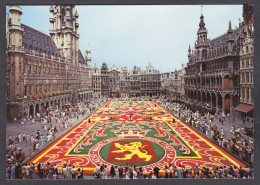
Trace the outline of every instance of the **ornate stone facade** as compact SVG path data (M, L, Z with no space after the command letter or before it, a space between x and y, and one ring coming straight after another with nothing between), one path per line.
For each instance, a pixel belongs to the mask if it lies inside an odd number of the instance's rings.
M239 104L239 49L236 41L237 37L240 33L241 28L235 29L233 30L230 22L226 33L214 39L210 40L207 37L207 32L204 21L204 17L202 14L200 18L199 28L197 35L197 39L193 50L192 52L189 46L188 53L188 63L187 63L185 79L185 91L186 99L189 99L193 103L197 102L202 105L218 112L230 113L230 111Z
M159 70L154 69L151 63L148 63L147 67L146 65L146 70L142 71L141 74L141 85L140 83L141 91L141 95L144 96L149 96L160 95L161 89L161 76L159 72Z
M154 69L150 63L147 66L146 70L142 71L140 67L134 66L132 70L128 71L127 67L122 67L121 69L115 65L114 65L109 69L105 62L102 64L100 78L101 76L101 95L104 97L118 98L119 97L129 97L148 96L159 95L161 92L161 82L160 75L159 71Z
M107 64L105 62L102 64L101 71L101 93L102 97L108 97L110 96L109 89L109 73Z
M49 36L21 23L22 9L18 6L10 6L9 10L11 14L11 19L7 13L6 25L7 47L6 53L7 71L7 77L6 81L7 85L7 119L18 119L23 116L28 117L28 116L35 117L37 112L45 112L49 106L61 107L68 102L77 102L86 99L92 95L91 84L91 73L92 69L90 64L91 58L85 60L78 46L79 38L78 30L79 24L76 22L79 16L75 10L75 6L56 5L50 7L50 19L51 27Z
M98 98L102 97L101 96L101 74L99 69L95 66L93 69L92 79L93 91L93 97Z
M127 68L125 67L123 67L120 74L120 97L128 97L130 96L131 84L130 78L130 74Z
M254 50L253 45L253 5L243 5L243 14L244 22L240 23L238 28L232 30L231 22L230 22L226 33L214 39L210 40L207 37L207 32L204 21L204 16L201 14L197 40L195 44L194 51L189 47L188 52L188 61L184 78L185 82L184 84L186 98L192 103L198 103L205 107L209 108L215 111L225 113L234 113L235 110L241 111L245 113L249 110L253 110L253 91L254 87L253 80L253 54ZM246 106L240 105L242 104L246 104Z
M172 97L179 99L183 99L185 96L185 92L184 87L183 85L185 81L184 80L185 70L184 65L182 65L182 69L178 70L176 69L173 71L172 71L165 73L161 73L161 81L162 87L161 89L163 94L166 95L166 94Z
M254 95L254 80L253 82L254 76L253 62L254 60L254 44L253 39L254 35L253 12L253 5L244 5L243 8L243 20L241 32L239 39L240 43L241 43L240 50L240 105L241 103L240 108L237 110L240 111L246 116L246 112L248 117L253 117ZM246 110L242 108L246 108L248 110Z

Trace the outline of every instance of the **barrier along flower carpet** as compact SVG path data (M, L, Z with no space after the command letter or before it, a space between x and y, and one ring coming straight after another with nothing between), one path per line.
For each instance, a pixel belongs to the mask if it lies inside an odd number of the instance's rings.
M143 166L147 172L151 172L156 165L161 169L166 165L172 164L177 166L182 165L192 169L197 165L200 167L206 167L212 170L217 167L234 165L238 167L245 167L245 165L196 131L160 106L154 102L150 101L112 101L106 103L96 111L57 140L37 155L32 158L28 163L48 162L51 164L56 164L60 169L64 163L78 167L83 166L84 173L92 173L97 164L106 164L109 168L113 165L123 166L132 164L138 167Z

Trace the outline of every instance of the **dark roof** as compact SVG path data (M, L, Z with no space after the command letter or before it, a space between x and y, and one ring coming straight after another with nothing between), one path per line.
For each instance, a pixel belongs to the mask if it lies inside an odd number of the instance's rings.
M79 50L78 55L78 60L80 64L86 64L86 61L83 56L81 50Z
M228 34L226 33L222 35L211 40L210 41L210 47L213 48L220 45L226 44L226 42L228 39ZM235 30L233 30L232 35L231 33L233 39L235 39L237 37L237 33L239 30L237 29Z
M56 56L60 56L56 45L50 36L36 30L26 25L22 24L23 29L24 27L23 38L23 46L28 49L36 49L36 47L38 51L40 51L55 55Z

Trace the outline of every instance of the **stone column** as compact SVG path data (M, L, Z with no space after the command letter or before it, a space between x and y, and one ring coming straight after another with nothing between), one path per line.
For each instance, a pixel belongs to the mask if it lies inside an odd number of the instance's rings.
M203 104L203 93L201 91L200 95L201 97L201 101Z
M213 109L213 98L211 93L210 96L210 102L211 100L210 104L211 102L211 106Z
M43 110L42 105L39 101L39 111L42 111Z
M30 110L30 106L31 105L27 106L26 116L29 118Z
M35 118L36 114L36 105L33 105L33 113L32 117Z
M61 110L62 106L62 102L60 98L59 103L59 107Z
M224 88L224 77L223 76L221 77L222 83L222 91Z
M251 104L252 100L252 90L253 89L249 88L249 96L248 94L249 98L249 102L247 103Z
M233 106L233 95L230 95L230 109L229 109L230 111ZM231 111L230 112L231 114Z
M225 97L222 96L222 113L225 113L225 107L224 103Z
M216 95L216 110L218 110L218 95Z

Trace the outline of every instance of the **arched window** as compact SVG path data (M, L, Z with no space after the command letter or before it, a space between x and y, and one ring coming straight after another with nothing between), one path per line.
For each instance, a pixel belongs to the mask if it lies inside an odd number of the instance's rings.
M200 58L200 51L198 49L197 54L197 58Z
M205 49L203 50L202 51L202 58L207 58L207 50Z

